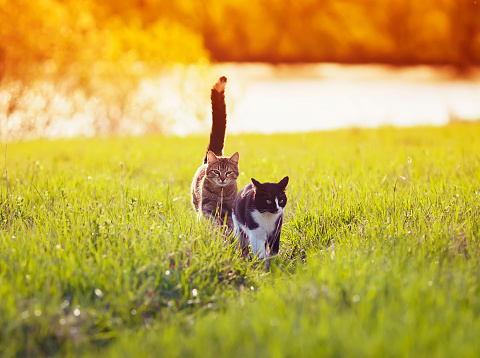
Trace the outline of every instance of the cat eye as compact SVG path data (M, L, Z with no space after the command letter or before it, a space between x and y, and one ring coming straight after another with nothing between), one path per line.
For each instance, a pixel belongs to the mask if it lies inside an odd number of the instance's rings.
M213 170L213 173L217 175L220 175L220 171L216 170Z
M285 203L284 202L284 200L282 199L278 202L281 204Z

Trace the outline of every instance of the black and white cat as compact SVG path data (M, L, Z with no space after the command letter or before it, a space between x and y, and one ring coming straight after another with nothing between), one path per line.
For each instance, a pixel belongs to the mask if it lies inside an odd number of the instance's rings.
M278 253L279 250L281 230L283 222L284 209L287 202L287 197L285 192L289 179L288 175L277 183L261 183L252 178L252 182L241 189L237 195L234 203L232 219L233 219L235 236L239 237L240 247L244 256L248 254L248 243L250 243L254 253L259 258L265 258Z

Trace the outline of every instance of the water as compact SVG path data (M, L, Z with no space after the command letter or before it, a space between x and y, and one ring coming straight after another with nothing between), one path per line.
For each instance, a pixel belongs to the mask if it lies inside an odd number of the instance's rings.
M157 78L143 80L138 90L128 88L129 96L113 97L107 102L93 96L88 98L77 92L60 92L54 85L47 83L27 89L15 112L7 118L6 114L9 103L9 92L0 91L0 138L13 138L91 136L97 134L124 134L141 135L158 131L181 135L196 133L209 133L211 120L210 87L221 74L228 77L227 90L228 134L253 132L264 133L311 131L353 127L443 125L453 120L480 120L480 68L468 79L455 77L452 68L421 66L398 68L379 65L352 65L318 64L306 65L221 64L211 66L207 65L175 66Z
M234 107L228 111L229 117L229 131L233 133L254 132L266 133L323 130L351 127L375 127L384 125L403 126L426 125L443 125L453 120L480 120L480 78L478 74L470 79L457 79L449 68L436 68L424 66L403 68L392 68L384 66L349 66L324 64L301 66L278 66L252 65L225 67L225 72L230 72L228 88L232 91Z

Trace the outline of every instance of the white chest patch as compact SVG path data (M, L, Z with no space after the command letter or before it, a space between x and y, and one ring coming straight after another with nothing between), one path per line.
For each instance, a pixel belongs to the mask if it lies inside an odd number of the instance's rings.
M269 236L273 234L275 230L277 230L276 224L278 219L283 215L283 210L280 210L276 213L262 213L255 211L251 213L252 217L259 226L258 228L251 230L245 230L247 234L254 253L257 257L262 259L266 257L266 243Z
M273 214L271 213L261 213L258 211L253 211L251 214L252 217L259 226L260 227L254 230L259 230L264 231L267 236L271 234L276 229L275 225L278 219L283 213L282 211Z

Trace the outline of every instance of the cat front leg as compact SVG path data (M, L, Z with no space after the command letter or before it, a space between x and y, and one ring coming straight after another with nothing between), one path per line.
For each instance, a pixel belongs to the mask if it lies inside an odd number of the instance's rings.
M203 210L202 213L204 218L208 221L213 224L217 222L218 222L218 217L214 214L216 213L212 213L206 210Z
M277 255L279 251L280 240L282 224L283 224L283 219L281 216L276 223L274 232L269 236L267 243L268 243L269 251L269 256L273 255Z
M224 217L226 217L225 222L227 226L230 230L232 230L234 226L233 220L231 214L227 213L226 212L225 216L221 215ZM222 223L223 225L223 222Z
M250 230L248 236L250 240L250 244L254 253L254 255L261 259L264 259L266 255L266 244L267 238L264 232L260 230L256 229L258 230Z
M248 249L249 241L248 237L245 231L247 229L239 223L233 212L232 214L232 219L234 227L234 236L238 238L238 245L241 252L242 257L247 257L249 253L249 247Z
M243 230L239 230L239 234L237 236L239 240L239 249L240 247L242 257L247 257L249 253L249 249L248 247L249 241L247 236Z

